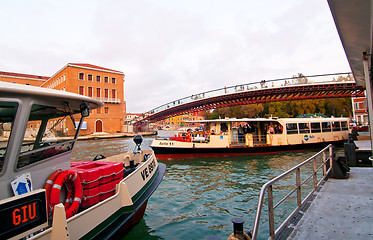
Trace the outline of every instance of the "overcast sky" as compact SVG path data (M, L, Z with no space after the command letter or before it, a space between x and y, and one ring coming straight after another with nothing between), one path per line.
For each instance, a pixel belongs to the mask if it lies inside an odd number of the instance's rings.
M85 1L15 0L0 0L0 71L4 71L49 76L56 72L68 63L88 63L125 72L125 99L127 103L127 113L143 112L168 102L197 93L223 87L272 79L290 77L299 73L309 75L350 71L329 7L326 0L265 0L261 1L245 0L117 0L107 1L89 0Z

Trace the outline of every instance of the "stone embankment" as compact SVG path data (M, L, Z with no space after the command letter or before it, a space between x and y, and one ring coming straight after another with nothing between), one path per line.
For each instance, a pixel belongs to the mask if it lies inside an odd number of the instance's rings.
M91 135L80 136L78 137L78 141L81 140L88 140L103 139L116 138L120 138L133 137L137 135L148 136L156 135L156 132L152 131L153 132L147 132L129 133L103 133L105 132L90 134Z

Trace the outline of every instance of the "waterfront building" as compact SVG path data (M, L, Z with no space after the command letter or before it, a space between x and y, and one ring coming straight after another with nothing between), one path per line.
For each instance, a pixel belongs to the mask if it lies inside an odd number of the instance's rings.
M126 119L125 121L129 124L131 124L133 120L137 120L136 119L141 117L143 115L140 113L126 113Z
M0 81L15 83L34 86L39 86L49 79L49 77L45 76L34 75L26 74L19 73L7 72L0 71Z
M44 87L65 91L87 96L104 102L104 107L91 111L90 116L86 118L81 132L83 135L95 133L115 133L123 131L125 113L124 90L124 76L123 72L102 67L90 64L76 63L68 63L45 82L40 86Z
M81 135L86 135L94 133L113 133L124 132L126 104L124 100L124 76L123 72L85 63L68 63L51 77L7 72L0 72L0 81L10 82L14 83L37 86L75 93L93 98L104 102L104 106L98 109L92 110L89 117L86 117L81 130ZM68 121L65 126L64 133L69 134L76 127Z
M363 97L352 97L352 104L354 117L353 117L355 121L358 126L367 126L369 122L368 115L368 113L366 101L367 101L365 96Z
M125 116L125 123L124 127L123 132L134 132L134 124L133 126L134 121L142 116L142 114L140 113L126 113Z
M195 112L193 113L189 113L181 115L174 116L166 119L164 121L160 121L159 120L158 125L163 127L167 127L167 126L173 129L177 129L177 128L197 126L197 127L201 124L193 124L190 126L191 125L185 122L190 121L204 120L204 118L200 112Z

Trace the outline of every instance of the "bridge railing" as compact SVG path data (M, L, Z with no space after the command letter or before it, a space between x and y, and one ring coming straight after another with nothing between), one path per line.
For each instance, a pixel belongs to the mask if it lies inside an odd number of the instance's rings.
M253 91L261 89L279 88L281 87L301 85L312 85L334 83L338 82L349 83L355 83L352 77L347 80L343 78L336 79L330 80L330 76L337 76L348 75L351 73L336 73L332 74L328 74L308 76L295 76L290 78L286 78L270 80L263 80L259 82L230 86L217 89L196 94L169 102L151 110L145 113L145 115L151 115L165 110L174 107L188 103L208 98L236 93L241 92Z

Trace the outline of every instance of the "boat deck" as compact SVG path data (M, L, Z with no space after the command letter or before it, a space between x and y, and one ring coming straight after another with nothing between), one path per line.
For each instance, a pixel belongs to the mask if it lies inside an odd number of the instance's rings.
M373 230L372 226L373 220L373 172L372 168L351 168L350 174L348 179L328 179L320 191L315 192L316 196L309 208L303 214L303 216L296 226L289 226L294 229L287 239L373 239Z

